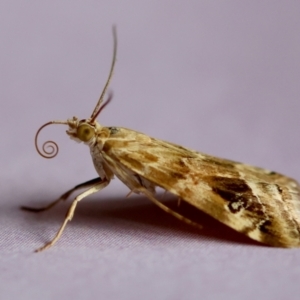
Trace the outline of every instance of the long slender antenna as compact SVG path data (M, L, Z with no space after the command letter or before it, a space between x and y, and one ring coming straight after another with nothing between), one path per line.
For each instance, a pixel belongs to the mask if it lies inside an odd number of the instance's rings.
M111 102L113 94L111 93L113 92L110 92L107 99L106 100L101 106L97 112L90 120L91 123L93 124L95 120L103 109Z
M113 51L113 55L111 67L108 78L102 92L94 110L91 116L92 119L96 119L94 117L96 116L100 108L107 89L113 74L113 72L116 60L117 48L117 35L116 28L114 25L112 29L113 33L113 40L114 44Z

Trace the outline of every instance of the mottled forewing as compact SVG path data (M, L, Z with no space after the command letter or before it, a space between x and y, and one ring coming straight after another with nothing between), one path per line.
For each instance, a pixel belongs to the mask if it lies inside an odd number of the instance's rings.
M143 134L119 127L106 142L103 149L105 157L110 160L148 180L154 184L163 188L236 230L243 233L256 240L273 246L290 247L300 246L300 211L299 186L297 182L283 175L263 169L227 160L220 159L207 155L167 142L151 138Z

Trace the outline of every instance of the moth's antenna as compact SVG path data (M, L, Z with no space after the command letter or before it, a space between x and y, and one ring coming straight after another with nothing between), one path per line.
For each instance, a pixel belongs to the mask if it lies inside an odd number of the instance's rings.
M107 99L100 107L96 114L91 118L90 123L94 123L95 120L103 109L111 102L113 94L112 92L109 92L108 98Z
M68 122L66 121L51 121L41 126L38 130L35 136L35 146L37 151L42 157L47 158L49 159L54 157L58 154L59 148L57 144L53 141L47 141L43 144L42 149L42 151L39 149L37 139L38 141L38 136L41 130L45 127L52 124L61 124L68 125Z
M109 84L113 74L114 66L116 61L117 47L117 35L116 28L114 25L112 29L113 33L113 41L114 45L113 50L113 56L112 60L111 67L107 81L104 87L99 99L93 112L91 116L92 119L94 120L99 113L99 110L103 101L103 99Z

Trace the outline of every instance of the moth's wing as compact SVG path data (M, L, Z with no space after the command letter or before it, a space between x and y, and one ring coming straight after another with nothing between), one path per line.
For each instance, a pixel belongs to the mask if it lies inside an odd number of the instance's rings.
M217 158L190 150L174 144L155 139L128 129L120 128L118 132L111 136L104 145L104 157L126 168L151 182L155 185L159 186L178 196L187 202L236 230L245 234L253 239L273 246L288 247L300 247L300 210L299 187L298 183L292 179L280 174L263 169L227 160Z

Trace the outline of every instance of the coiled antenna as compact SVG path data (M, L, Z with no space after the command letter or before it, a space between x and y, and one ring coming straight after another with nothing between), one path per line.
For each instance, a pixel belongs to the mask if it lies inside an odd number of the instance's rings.
M38 130L35 136L35 146L38 153L43 157L49 159L54 157L58 154L59 148L56 142L50 140L43 143L41 150L39 149L38 142L38 136L41 130L45 127L52 124L61 124L68 125L67 121L50 121L41 126Z

